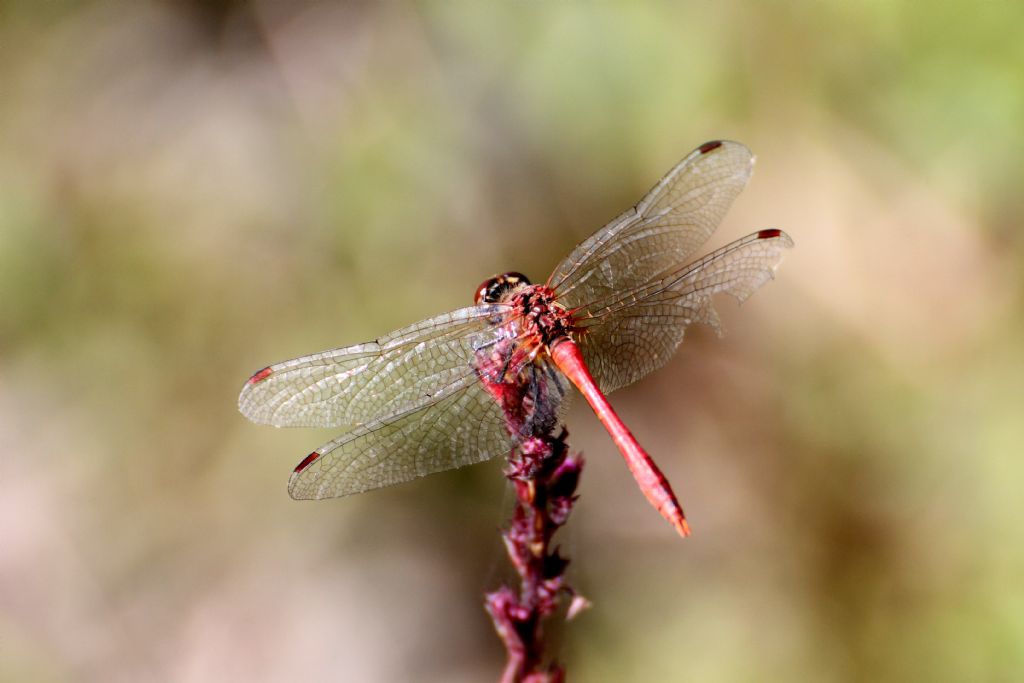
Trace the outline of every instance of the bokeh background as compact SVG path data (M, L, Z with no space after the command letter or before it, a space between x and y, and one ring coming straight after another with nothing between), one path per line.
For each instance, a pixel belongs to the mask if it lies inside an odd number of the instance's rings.
M269 362L360 341L468 302L478 281L511 268L542 278L573 245L635 201L681 156L708 138L741 139L760 156L756 174L709 247L764 227L783 227L797 242L773 281L743 306L719 302L727 337L695 328L667 368L612 398L673 481L696 531L685 543L649 508L582 400L569 415L572 443L588 457L580 504L562 539L574 583L595 605L554 637L572 681L1024 681L1024 312L1021 166L1024 149L1024 4L1010 1L585 2L581 0L338 4L308 0L5 2L0 8L0 679L14 681L495 681L504 655L481 606L482 594L508 576L497 532L510 506L499 461L344 500L296 504L284 487L297 460L334 433L257 427L236 413L236 394L250 373Z

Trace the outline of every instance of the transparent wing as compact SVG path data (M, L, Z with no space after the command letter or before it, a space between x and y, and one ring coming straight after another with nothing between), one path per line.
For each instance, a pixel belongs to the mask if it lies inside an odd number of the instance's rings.
M474 373L443 389L432 402L363 424L311 453L296 469L289 482L289 493L295 499L317 499L343 496L404 482L430 474L480 462L508 452L513 446L501 408ZM567 402L561 400L566 380L559 375L548 375L535 367L538 382L550 376L563 388L545 393L546 409L559 416Z
M617 292L583 305L573 318L582 329L579 344L590 369L603 391L608 392L636 381L666 363L683 338L686 327L695 322L710 324L718 330L718 318L710 298L717 293L729 294L741 302L773 277L785 249L794 246L791 238L780 230L767 229L740 239L693 263L629 291Z
M464 308L419 322L374 341L315 354L272 365L254 374L243 388L239 398L239 410L249 419L257 423L284 426L340 427L357 425L422 406L436 399L439 393L460 385L471 375L475 350L497 333L491 322L503 308L497 304Z
M746 185L751 175L754 158L750 150L740 143L725 141L713 141L702 145L687 156L665 175L638 204L621 215L579 245L555 270L548 282L562 303L571 308L619 292L630 291L680 267L712 234L735 198Z

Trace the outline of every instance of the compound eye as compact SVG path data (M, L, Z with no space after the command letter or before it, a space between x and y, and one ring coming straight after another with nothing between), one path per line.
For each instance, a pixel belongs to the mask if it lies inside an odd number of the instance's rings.
M507 288L523 285L529 285L530 283L529 279L521 273L513 271L510 271L498 277Z
M474 298L474 304L479 305L486 303L495 303L491 299L499 278L495 277L484 281L480 285L477 289Z
M509 272L486 280L477 288L474 300L477 305L500 302L506 293L510 290L530 283L526 276L517 272Z

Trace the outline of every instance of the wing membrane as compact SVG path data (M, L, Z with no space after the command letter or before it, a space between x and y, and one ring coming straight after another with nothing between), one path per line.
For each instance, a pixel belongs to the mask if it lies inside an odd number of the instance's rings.
M361 425L314 451L294 472L289 482L289 493L295 499L318 499L343 496L405 482L430 474L484 461L510 451L514 443L501 408L474 373L443 389L431 402ZM546 430L559 419L568 402L562 399L568 383L561 375L549 371L545 365L529 365L525 370L533 373L533 380L543 398L543 411L535 416Z
M374 341L306 356L273 365L255 374L244 387L239 398L239 409L250 421L277 426L349 427L412 409L434 400L438 393L473 377L472 364L475 350L496 334L491 321L501 307L488 305L464 308L419 322Z
M743 144L727 141L708 142L689 154L664 176L636 206L621 215L583 242L556 268L549 281L561 301L570 308L620 292L628 292L680 267L713 233L733 201L750 179L754 157Z
M318 449L319 455L305 467L298 468L289 481L289 493L295 499L317 499L343 496L404 482L429 474L483 461L508 451L513 446L500 408L473 374L446 388L438 400L363 424Z
M793 246L791 238L780 230L762 230L734 242L683 268L628 292L621 292L585 306L578 311L575 320L584 330L580 338L580 346L589 367L603 391L608 392L636 381L666 363L683 339L686 327L694 323L706 323L718 330L718 318L710 297L717 293L727 293L741 302L772 278L785 250Z

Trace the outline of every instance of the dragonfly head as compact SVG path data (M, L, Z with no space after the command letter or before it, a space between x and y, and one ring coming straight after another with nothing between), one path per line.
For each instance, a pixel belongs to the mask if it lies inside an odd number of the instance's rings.
M474 300L477 305L484 304L498 303L507 300L510 293L531 284L526 276L517 272L507 272L484 281L477 289Z

